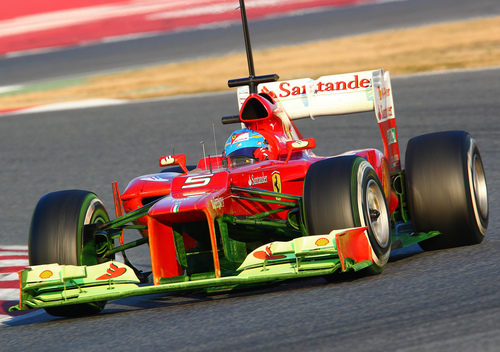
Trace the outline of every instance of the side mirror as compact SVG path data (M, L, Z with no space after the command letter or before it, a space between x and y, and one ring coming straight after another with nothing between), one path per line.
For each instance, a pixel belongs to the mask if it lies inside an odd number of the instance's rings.
M180 166L184 173L188 173L188 171L186 167L186 155L184 154L176 154L178 155L173 155L163 156L159 158L159 163L160 167L163 167L176 165Z
M314 138L306 138L308 139L295 140L286 142L287 151L288 151L287 157L285 161L287 163L289 160L293 152L298 151L306 150L309 149L313 149L316 147L316 143Z

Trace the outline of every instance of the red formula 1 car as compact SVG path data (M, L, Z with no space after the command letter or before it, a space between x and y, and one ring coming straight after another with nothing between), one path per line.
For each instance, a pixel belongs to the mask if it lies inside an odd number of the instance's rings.
M230 87L238 86L239 114L223 118L221 122L243 124L226 142L223 155L202 158L192 171L186 165L186 157L182 154L160 157L160 165L168 168L164 172L139 177L131 181L122 194L114 186L116 219L110 220L102 202L91 192L74 190L49 193L40 200L33 215L29 241L30 268L20 272L21 295L19 305L11 309L45 308L52 315L79 315L99 312L107 300L129 296L173 291L229 289L244 285L351 271L381 272L388 261L391 250L418 243L426 250L479 243L485 236L488 220L487 190L484 171L477 145L466 131L452 131L427 134L410 139L406 149L405 170L401 166L398 139L389 73L379 70L277 82L277 75L255 76L243 6L242 10L249 62L250 77L228 81ZM315 139L303 137L293 123L294 119L360 112L374 110L385 150L369 149L351 151L332 157L321 157L314 154ZM125 263L114 261L115 254L143 244L149 244L152 274L140 272L125 257ZM132 228L141 232L143 238L129 243L123 242L123 230Z

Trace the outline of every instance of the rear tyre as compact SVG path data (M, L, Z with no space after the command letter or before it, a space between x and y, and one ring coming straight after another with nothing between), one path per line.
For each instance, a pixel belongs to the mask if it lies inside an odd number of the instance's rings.
M419 136L409 140L406 152L406 185L409 211L415 230L419 232L439 231L443 234L419 243L423 250L433 250L480 243L484 238L487 229L489 213L487 189L485 174L479 150L473 138L466 131L446 131Z
M335 229L368 226L368 237L372 248L374 264L367 270L372 273L381 273L388 260L391 246L390 217L384 193L379 179L373 167L363 158L356 156L341 156L320 161L311 165L306 175L303 195L304 207L304 220L309 234L313 235L326 234Z
M102 258L97 255L97 248L101 247L107 243L97 243L92 236L86 236L84 232L84 225L88 224L109 222L109 218L103 204L94 193L80 190L67 190L47 194L41 198L36 207L32 219L29 237L29 257L30 265L36 265L56 263L63 265L95 265L113 258ZM74 316L89 315L98 313L103 309L106 301L48 308L44 309L50 314L57 316Z

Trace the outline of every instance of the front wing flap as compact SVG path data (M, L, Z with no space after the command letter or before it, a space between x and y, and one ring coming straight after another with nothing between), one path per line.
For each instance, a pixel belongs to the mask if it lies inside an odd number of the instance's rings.
M132 268L122 263L113 261L91 266L76 266L56 264L33 266L20 272L20 300L18 305L10 308L11 311L112 300L131 296L203 289L231 288L237 286L290 279L331 274L339 270L360 270L372 265L372 250L366 232L366 228L351 228L353 229L335 230L326 235L300 237L287 242L272 242L256 249L250 253L234 275L215 278L205 278L195 279L188 276L181 277L177 280L156 285L141 285Z
M296 262L297 271L301 269L300 263L304 260L310 260L313 256L316 260L327 259L336 259L337 264L341 265L343 271L347 270L349 263L353 262L357 265L351 269L357 270L361 269L372 264L372 250L366 233L367 227L335 230L326 235L303 236L286 242L273 242L262 246L256 249L247 256L245 260L237 270L243 270L255 267L259 267L282 262Z

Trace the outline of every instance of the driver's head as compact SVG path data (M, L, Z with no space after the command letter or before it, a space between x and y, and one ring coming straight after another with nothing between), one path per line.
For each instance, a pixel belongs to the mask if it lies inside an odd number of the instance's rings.
M226 142L225 145L224 152L225 156L230 158L232 167L237 167L249 164L252 164L257 161L261 161L269 158L266 152L268 144L263 136L259 133L245 128L237 131L233 132Z

